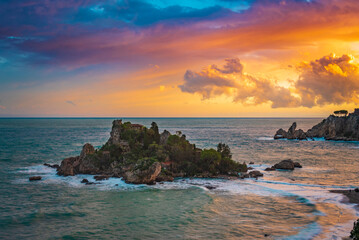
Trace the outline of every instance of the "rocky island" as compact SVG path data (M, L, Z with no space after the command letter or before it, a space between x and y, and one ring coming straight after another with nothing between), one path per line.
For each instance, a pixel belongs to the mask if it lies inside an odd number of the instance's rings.
M66 158L62 161L60 166L56 166L58 175L67 176L72 176L78 174L86 174L99 175L95 180L100 180L112 177L122 177L127 183L140 184L152 184L163 181L173 181L174 177L225 177L233 176L238 177L240 172L247 172L247 165L233 161L229 146L220 142L216 149L201 149L190 143L182 133L171 134L165 130L160 134L157 124L154 121L149 128L139 124L133 124L129 122L122 123L122 120L114 120L109 140L99 149L95 149L89 142L85 144L79 156Z
M331 115L325 119L321 122L314 126L306 132L301 129L296 130L296 122L294 122L290 128L286 131L281 128L275 134L274 139L289 139L306 140L309 138L325 138L326 140L345 141L359 141L359 109L355 109L355 111L347 115L345 110L335 111L336 115Z

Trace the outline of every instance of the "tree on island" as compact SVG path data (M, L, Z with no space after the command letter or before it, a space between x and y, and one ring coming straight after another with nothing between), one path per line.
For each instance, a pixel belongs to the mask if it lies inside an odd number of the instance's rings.
M339 117L344 117L342 116L346 117L348 115L348 111L346 110L336 110L338 111L334 111L334 114Z

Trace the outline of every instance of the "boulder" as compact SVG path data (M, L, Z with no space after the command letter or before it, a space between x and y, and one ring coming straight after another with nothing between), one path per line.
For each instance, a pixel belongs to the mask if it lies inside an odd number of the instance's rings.
M161 164L158 162L154 162L148 169L144 170L136 169L138 170L128 171L124 173L124 179L126 183L141 184L154 184L156 179L161 172Z
M262 175L264 174L259 171L255 170L253 171L251 171L248 173L250 178L256 178L264 176Z
M88 179L84 179L80 182L83 183L89 183Z
M290 159L286 159L288 160L284 160L274 165L272 168L278 169L289 170L294 170L294 162Z
M29 181L37 181L42 179L42 177L40 176L33 176L29 178Z

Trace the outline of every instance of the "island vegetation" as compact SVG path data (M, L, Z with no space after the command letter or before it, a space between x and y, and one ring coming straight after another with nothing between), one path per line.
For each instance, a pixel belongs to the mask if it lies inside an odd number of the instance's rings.
M167 130L160 134L157 124L154 121L149 128L139 124L133 124L129 122L122 123L122 120L114 120L110 138L100 149L95 150L91 144L85 144L80 156L64 159L58 169L58 174L66 176L78 174L100 174L113 177L123 177L129 183L141 183L152 184L158 181L172 181L174 177L209 177L232 176L238 177L240 172L247 172L247 165L239 163L233 160L229 146L223 143L219 143L216 149L202 149L198 148L187 140L185 135L180 132L171 135Z

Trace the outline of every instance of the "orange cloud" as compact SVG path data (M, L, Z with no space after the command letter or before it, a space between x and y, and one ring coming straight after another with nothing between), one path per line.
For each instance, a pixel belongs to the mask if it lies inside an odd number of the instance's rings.
M303 63L298 66L298 70L302 73L294 86L301 97L303 106L310 107L317 105L334 104L341 104L345 103L358 102L359 86L359 64L355 62L353 57L349 55L345 55L338 57L333 54L329 55L308 63Z
M201 95L203 99L207 99L222 95L227 95L233 98L234 102L257 105L270 102L272 108L287 107L312 107L317 105L338 104L358 102L359 86L359 64L354 62L354 58L349 55L345 55L338 57L332 54L308 63L303 62L296 68L300 73L298 80L290 82L288 88L278 85L274 80L263 78L259 78L243 72L243 66L239 59L225 59L226 63L223 68L219 68L215 65L211 65L199 72L187 71L184 76L184 84L178 87L184 92L193 93L197 93Z
M187 71L184 76L185 84L178 86L183 92L194 93L199 93L205 99L206 99L225 94L233 97L233 102L240 102L244 104L251 104L256 105L264 103L271 102L273 108L284 107L294 107L299 106L299 99L291 95L291 93L289 89L276 85L270 80L262 78L258 78L243 72L243 66L238 58L233 59L225 59L226 63L223 68L219 68L215 65L211 65L199 72Z

